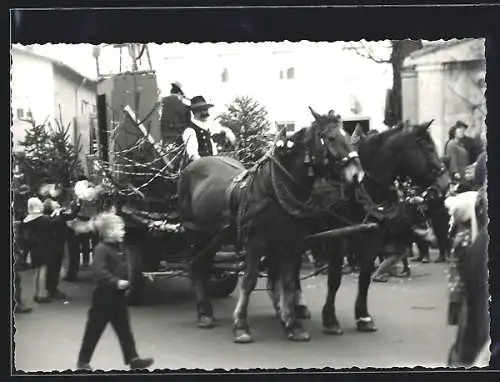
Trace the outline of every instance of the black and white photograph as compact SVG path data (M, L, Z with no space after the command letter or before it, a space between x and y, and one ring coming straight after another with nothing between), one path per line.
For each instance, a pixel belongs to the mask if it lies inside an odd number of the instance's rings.
M14 368L23 372L183 369L331 369L416 367L435 368L488 367L490 356L490 321L488 307L488 243L485 38L413 39L400 40L149 43L11 44L11 95L13 262Z

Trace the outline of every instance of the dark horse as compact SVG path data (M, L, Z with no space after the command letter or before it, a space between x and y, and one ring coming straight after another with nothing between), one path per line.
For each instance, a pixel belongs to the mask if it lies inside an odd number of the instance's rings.
M407 240L413 234L404 204L400 203L394 183L395 179L408 177L414 184L433 191L437 196L441 196L449 187L450 179L445 167L438 157L434 143L428 132L431 122L415 126L402 126L362 139L358 146L359 156L365 175L356 192L355 202L346 206L342 216L354 223L370 221L379 223L378 228L360 234L356 241L360 268L358 292L355 304L355 317L358 331L369 332L377 330L373 319L369 313L367 303L369 287L375 259L383 251L397 253L404 250ZM343 332L335 313L335 297L341 282L343 253L346 239L337 240L335 249L331 248L327 256L329 264L328 271L328 291L325 304L322 311L323 331L328 334L339 334ZM352 235L349 240L357 237ZM334 225L338 226L338 220Z
M315 192L315 186L318 182L336 180L339 187L354 183L363 175L357 153L353 151L349 136L341 129L339 116L322 116L311 110L315 120L310 127L304 128L287 138L284 130L277 136L273 149L251 169L245 172L242 163L226 157L205 157L193 162L184 169L179 181L179 209L194 258L191 271L192 280L197 300L198 326L204 328L214 327L212 307L207 295L206 281L209 274L214 252L224 239L239 243L246 251L245 258L246 270L241 283L239 298L234 314L234 340L238 343L253 342L247 318L248 306L251 293L256 286L261 258L265 256L268 273L279 293L271 294L277 298L273 300L289 340L308 341L309 335L297 320L295 312L297 281L296 277L305 248L303 237L310 232L310 222L326 209Z

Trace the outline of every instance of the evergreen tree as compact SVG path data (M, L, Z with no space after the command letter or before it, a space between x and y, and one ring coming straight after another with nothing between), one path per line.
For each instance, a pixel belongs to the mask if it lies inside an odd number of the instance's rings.
M43 179L47 178L50 173L50 169L52 160L52 143L49 132L47 131L46 124L36 124L34 120L28 122L32 125L26 130L26 134L24 140L20 142L20 146L24 148L24 155L21 156L19 160L20 171L24 174L24 179L27 185L34 191L39 186Z
M36 190L44 180L56 183L62 183L64 187L69 187L70 183L83 173L82 167L78 155L80 148L79 140L77 143L76 148L71 144L69 136L70 125L64 127L61 116L57 121L54 130L50 123L37 124L34 120L28 121L32 124L26 131L26 135L24 140L20 144L24 149L24 155L20 158L19 165L20 170L24 175L25 182L32 190Z
M222 126L231 129L237 138L236 156L246 167L250 167L266 153L269 147L269 135L270 123L268 119L268 112L259 102L248 96L236 97L231 104L227 106L227 111L220 114L217 118Z
M61 117L56 122L56 127L50 134L50 139L52 143L52 157L50 173L55 181L63 184L64 187L69 187L71 182L75 181L79 176L83 174L83 169L79 157L79 153L81 152L80 137L77 138L76 147L71 143L69 133L71 125L69 123L65 129Z

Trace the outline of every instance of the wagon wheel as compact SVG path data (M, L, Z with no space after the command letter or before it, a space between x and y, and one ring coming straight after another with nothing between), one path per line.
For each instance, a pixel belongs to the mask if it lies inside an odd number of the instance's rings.
M228 271L218 271L213 273L210 277L208 281L208 287L209 295L213 298L224 298L230 296L235 290L238 283L239 278L237 273L232 272Z

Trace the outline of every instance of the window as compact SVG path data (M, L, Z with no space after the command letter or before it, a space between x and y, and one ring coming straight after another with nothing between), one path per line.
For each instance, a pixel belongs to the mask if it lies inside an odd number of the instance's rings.
M23 119L24 117L24 110L20 108L18 108L16 112L17 118L18 119Z
M295 78L295 72L294 67L290 67L285 70L280 70L279 74L280 80L287 79L289 80ZM286 73L286 79L285 77L285 71Z
M294 132L295 130L295 123L293 122L277 122L276 125L278 131L281 131L284 127L286 130L286 132Z
M88 109L89 103L88 101L82 100L81 107L81 113L82 115L88 113Z
M228 72L227 68L224 68L221 75L221 79L223 83L224 83L228 82L229 78L228 76Z
M26 118L29 120L33 120L33 118L31 110L28 110L26 114Z

